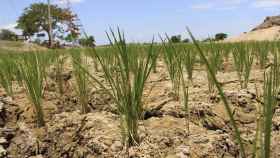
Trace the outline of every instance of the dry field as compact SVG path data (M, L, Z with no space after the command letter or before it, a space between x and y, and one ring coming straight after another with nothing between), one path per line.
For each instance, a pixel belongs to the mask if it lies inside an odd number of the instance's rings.
M226 44L202 44L201 47L210 67L206 64L196 46L192 44L177 45L168 42L154 47L124 44L121 38L109 48L62 50L54 50L47 52L34 52L12 55L2 52L0 65L2 69L0 79L0 157L21 158L27 157L38 158L121 158L129 157L134 158L140 157L147 158L214 158L247 157L267 155L271 157L280 157L280 109L278 105L278 77L276 72L279 68L278 60L279 44L275 42L244 43ZM240 133L241 145L238 139L236 132ZM219 82L216 86L212 73ZM223 96L225 97L230 111L226 107ZM222 87L222 94L217 87ZM245 150L242 154L242 146Z

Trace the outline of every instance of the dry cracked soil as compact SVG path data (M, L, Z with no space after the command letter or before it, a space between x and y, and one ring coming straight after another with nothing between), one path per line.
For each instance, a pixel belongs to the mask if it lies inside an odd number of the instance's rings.
M168 74L162 61L159 61L157 72L152 74L147 82L143 99L145 110L145 119L139 122L139 133L141 142L138 146L134 146L127 149L123 147L121 139L119 118L115 108L110 97L103 92L93 88L91 92L90 99L91 112L87 114L81 114L79 110L79 105L73 89L73 79L67 80L67 89L62 98L56 91L56 86L50 78L49 86L45 91L43 104L43 108L45 113L46 127L37 129L34 114L34 110L21 87L15 86L15 95L13 99L6 96L3 89L0 90L0 158L123 158L127 157L134 158L228 158L239 157L239 147L234 138L233 130L223 104L218 95L208 95L207 74L200 66L196 66L193 81L190 86L190 94L189 108L190 114L189 135L187 129L184 109L182 103L174 98L171 82L168 78ZM257 96L257 92L261 93L263 78L263 72L257 68L252 69L251 80L248 89L240 89L237 75L232 66L228 65L226 71L220 72L217 76L223 87L226 95L229 101L246 147L247 154L249 155L253 144L256 126L256 108L261 104ZM272 157L280 157L280 108L277 107L273 121L272 144Z

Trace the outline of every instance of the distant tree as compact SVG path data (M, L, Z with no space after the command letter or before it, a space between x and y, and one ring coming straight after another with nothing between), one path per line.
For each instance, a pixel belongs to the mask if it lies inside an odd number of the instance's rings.
M81 46L90 47L95 47L95 40L93 36L89 36L86 38L87 37L79 39L79 43Z
M175 36L171 36L170 41L174 43L178 43L181 42L181 35L173 35Z
M37 33L46 32L48 36L48 40L49 46L51 42L50 35L51 33L49 29L48 14L48 5L43 3L33 3L27 8L25 8L23 13L16 22L18 23L17 28L22 29L23 33L23 35L27 38L25 39L29 38ZM70 34L74 37L78 37L79 33L79 27L75 23L77 19L77 15L73 13L68 9L60 8L56 5L51 5L51 14L52 22L53 34L54 38L60 38L65 35Z
M0 40L6 40L13 41L17 40L17 36L14 32L7 29L3 29L1 30L0 31Z
M184 43L189 43L190 41L191 40L187 38L182 41Z
M226 39L228 36L227 34L223 33L217 33L215 36L215 40L217 41Z

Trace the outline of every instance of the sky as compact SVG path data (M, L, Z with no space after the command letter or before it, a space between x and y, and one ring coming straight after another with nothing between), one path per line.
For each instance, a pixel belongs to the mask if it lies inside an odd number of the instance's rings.
M186 27L189 27L195 36L200 39L210 37L220 32L226 33L230 36L235 36L250 30L263 21L266 16L280 15L280 0L69 0L73 11L79 16L86 32L95 37L97 44L106 44L108 41L105 33L110 27L115 28L120 27L125 33L127 40L133 42L148 42L162 34L174 35L181 34L183 38L187 37ZM26 7L35 2L45 2L48 0L1 0L0 11L0 28L11 28L16 25L16 21ZM51 3L66 7L64 0L51 0Z

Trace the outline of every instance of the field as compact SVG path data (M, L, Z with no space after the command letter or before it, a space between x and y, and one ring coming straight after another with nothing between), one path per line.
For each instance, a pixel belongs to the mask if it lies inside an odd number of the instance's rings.
M15 49L9 50L1 48L0 57L0 157L21 158L25 157L42 158L72 158L118 157L172 158L256 157L280 157L280 123L279 93L280 83L279 77L280 43L276 42L210 43L197 43L181 44L169 42L167 37L163 39L161 44L127 44L121 33L112 33L110 37L111 46L99 48L81 48L50 50L42 49L35 49L24 51Z

